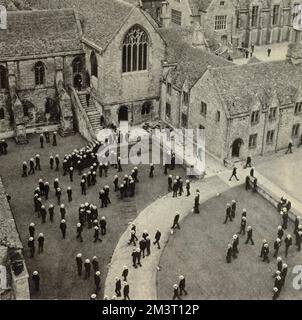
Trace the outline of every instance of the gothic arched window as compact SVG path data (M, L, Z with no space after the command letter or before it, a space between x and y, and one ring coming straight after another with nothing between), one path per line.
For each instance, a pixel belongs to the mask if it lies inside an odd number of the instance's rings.
M78 74L82 73L83 67L83 65L81 57L77 57L73 60L72 64L73 74Z
M91 75L97 77L98 77L98 64L96 55L94 51L92 51L90 57L91 71Z
M45 76L45 68L44 64L40 61L36 63L34 68L35 72L35 84L38 85L42 85L44 84Z
M148 49L149 43L148 36L145 31L138 26L133 26L128 32L125 37L123 42L122 59L122 72L131 72L143 70L146 70L148 66Z
M7 71L5 67L1 66L0 67L0 89L6 89L7 87Z

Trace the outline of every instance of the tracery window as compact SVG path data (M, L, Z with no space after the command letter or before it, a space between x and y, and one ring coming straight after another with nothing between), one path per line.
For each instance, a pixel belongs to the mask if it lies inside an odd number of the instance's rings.
M133 26L129 31L125 37L123 42L122 59L122 72L133 72L137 71L146 70L148 66L148 50L149 42L148 37L145 31L138 26Z

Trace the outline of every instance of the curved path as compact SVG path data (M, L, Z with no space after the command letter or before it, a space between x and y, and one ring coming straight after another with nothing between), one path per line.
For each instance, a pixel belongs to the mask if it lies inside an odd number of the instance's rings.
M200 203L204 202L216 195L227 190L232 186L240 184L243 180L238 183L237 182L227 183L223 176L213 176L191 184L191 191L192 195L189 197L184 196L173 199L171 193L159 199L142 211L134 221L137 227L137 233L138 239L144 230L148 230L152 242L157 228L161 230L162 235L161 240L161 250L152 244L151 251L151 255L141 260L142 266L135 269L132 265L131 255L133 246L128 244L130 233L130 227L124 232L119 241L112 257L105 283L105 288L104 295L110 298L114 295L115 283L115 277L121 278L122 271L124 265L128 266L129 271L128 282L130 286L130 298L134 300L156 300L157 296L156 277L161 255L165 246L168 242L171 234L170 230L176 211L179 211L181 220L192 212L195 190L197 187L200 191ZM176 234L182 230L176 229Z

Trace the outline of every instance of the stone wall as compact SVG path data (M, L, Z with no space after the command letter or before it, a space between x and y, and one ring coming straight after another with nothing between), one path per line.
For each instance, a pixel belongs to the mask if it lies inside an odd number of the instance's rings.
M0 134L8 131L12 130L11 121L10 121L9 102L10 104L9 97L9 93L5 90L1 92L0 93L0 108L3 108L4 112L4 119L0 119Z
M168 14L170 18L170 22L169 26L173 27L178 25L174 23L171 20L171 12L172 10L176 10L181 12L181 26L186 27L190 27L193 20L193 18L191 15L191 10L188 1L170 0L169 0L168 13Z
M43 125L48 125L48 121L58 123L59 119L56 115L59 111L58 100L56 89L56 57L49 57L48 58L21 60L13 62L13 66L11 72L15 73L16 77L17 93L21 101L27 103L29 116L22 116L27 127ZM3 137L13 130L13 127L9 120L9 113L8 106L10 102L10 97L8 91L2 91L0 94L0 108L4 108L5 114L5 119L0 121L0 133ZM67 55L61 57L63 61L63 73L64 83L66 87L73 84L72 62L76 57L82 55ZM35 82L35 64L39 61L43 62L45 66L45 84L36 86ZM56 103L49 119L45 113L45 105L47 97ZM84 76L85 64L83 64L83 83L85 79Z
M11 280L8 284L13 292L13 297L18 300L27 300L30 298L29 293L28 274L24 259L22 255L23 246L21 242L19 234L15 224L14 218L9 204L6 198L6 193L0 177L0 245L7 248L6 265L7 273L11 275ZM23 263L24 269L20 274L16 275L12 269L11 253L19 253ZM0 251L3 253L3 250Z
M208 152L221 159L223 159L225 155L224 149L226 145L227 131L227 118L223 107L216 93L216 90L212 81L209 72L206 72L203 77L199 80L191 90L190 96L189 117L188 121L189 127L198 129L202 125L205 129L205 144L207 152ZM207 104L207 111L206 116L201 114L201 101ZM217 121L217 111L220 111L220 121Z
M213 39L214 37L218 42L222 42L221 37L226 36L228 41L231 42L231 35L234 34L236 18L235 15L235 7L232 1L224 1L224 6L220 5L221 1L219 0L214 0L208 8L207 12L201 15L201 25L204 29L207 38ZM226 29L222 30L215 30L215 16L222 16L227 15L227 25Z

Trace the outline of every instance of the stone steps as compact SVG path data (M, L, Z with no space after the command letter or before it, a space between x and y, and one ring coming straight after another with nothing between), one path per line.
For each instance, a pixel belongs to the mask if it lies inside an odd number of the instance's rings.
M87 104L86 95L82 94L79 94L79 99L82 105L82 106L86 112L87 116L92 127L95 131L99 129L101 129L100 120L100 114L98 110L93 102L93 101L90 97L89 104Z

